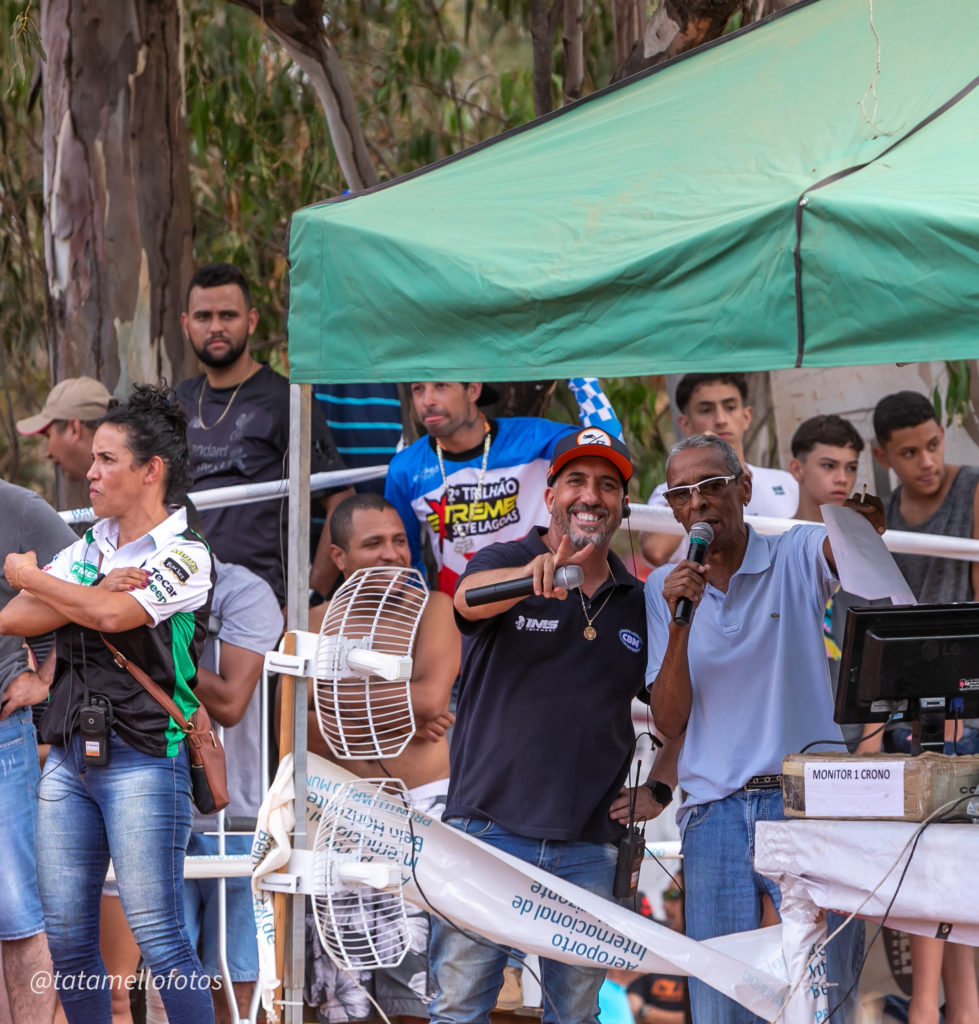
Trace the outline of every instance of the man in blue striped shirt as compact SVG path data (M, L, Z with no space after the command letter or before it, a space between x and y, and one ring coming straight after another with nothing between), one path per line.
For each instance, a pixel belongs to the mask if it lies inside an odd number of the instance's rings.
M349 468L357 468L387 464L395 453L402 435L401 405L396 384L370 383L366 384L326 384L315 387L314 394L319 402L340 454ZM358 492L372 491L383 496L385 480L381 478L363 481L355 485Z

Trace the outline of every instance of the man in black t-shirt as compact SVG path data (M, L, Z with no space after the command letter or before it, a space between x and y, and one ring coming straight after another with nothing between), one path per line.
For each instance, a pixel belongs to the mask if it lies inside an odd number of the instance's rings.
M645 616L641 586L608 547L626 508L625 485L633 471L626 447L601 429L585 427L558 441L551 458L545 501L552 525L535 529L522 540L490 545L475 554L455 591L456 620L464 636L460 688L450 754L450 782L443 822L591 891L611 898L617 844L628 816L630 791L623 789L635 739L631 718L631 700L644 688ZM437 994L431 1008L432 1022L488 1022L507 956L435 919L430 958ZM544 958L541 962L545 1023L556 1019L566 1024L595 1020L603 969L577 967ZM464 596L476 586L519 579L533 581L533 596L469 607ZM585 575L580 589L569 591L553 584L556 567L577 564ZM651 818L663 809L646 786L636 792L637 818Z
M187 312L180 316L184 332L206 372L181 384L176 390L188 417L188 440L194 489L202 489L281 479L286 475L289 437L289 382L252 357L247 344L258 323L258 310L251 306L249 287L241 271L227 263L205 265L195 272L188 287ZM246 566L269 583L281 605L285 603L286 523L285 498L200 511L207 542L221 560ZM345 469L317 403L312 408L311 473ZM324 527L310 569L310 586L321 593L328 593L338 575L329 554L329 530ZM328 522L332 509L353 490L345 487L326 492L322 500Z

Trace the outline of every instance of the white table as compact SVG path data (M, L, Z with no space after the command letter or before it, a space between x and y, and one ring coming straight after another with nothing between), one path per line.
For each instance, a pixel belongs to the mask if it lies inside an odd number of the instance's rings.
M778 822L759 822L756 827L755 869L778 882L783 892L782 916L808 918L814 906L846 913L857 912L862 919L881 921L910 855L909 846L891 872L887 873L919 824L889 821L848 821L795 819ZM889 927L912 933L941 937L960 943L979 946L979 824L931 824L921 836L886 922ZM874 895L864 904L867 894L876 888Z

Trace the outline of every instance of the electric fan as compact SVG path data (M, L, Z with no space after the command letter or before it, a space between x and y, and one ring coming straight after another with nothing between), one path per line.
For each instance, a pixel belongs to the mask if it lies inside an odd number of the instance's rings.
M326 806L314 840L310 886L316 928L324 948L339 967L352 970L394 967L401 963L409 947L410 934L402 888L402 864L411 864L412 848L409 824L409 803L403 783L395 779L367 779L344 783Z
M392 757L402 752L416 730L409 689L412 666L412 650L420 619L428 600L428 590L419 571L402 567L371 567L356 571L343 583L330 602L309 667L319 728L335 757L343 759L371 759Z

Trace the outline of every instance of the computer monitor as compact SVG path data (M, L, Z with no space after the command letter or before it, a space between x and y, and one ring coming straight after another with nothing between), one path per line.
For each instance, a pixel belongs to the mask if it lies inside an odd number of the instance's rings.
M941 749L941 733L945 717L979 718L979 603L882 607L851 607L848 611L843 643L834 718L841 725L884 721L897 712L904 721L920 720L922 724L921 747Z

